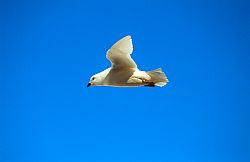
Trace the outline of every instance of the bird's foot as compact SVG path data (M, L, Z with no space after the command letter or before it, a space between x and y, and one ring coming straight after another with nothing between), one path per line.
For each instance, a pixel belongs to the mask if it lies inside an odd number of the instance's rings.
M143 86L151 87L155 87L155 83L151 82L145 85Z

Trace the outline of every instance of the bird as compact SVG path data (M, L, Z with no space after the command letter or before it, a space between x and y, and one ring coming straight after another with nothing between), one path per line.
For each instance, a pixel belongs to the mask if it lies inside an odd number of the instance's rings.
M111 67L108 68L90 77L90 80L86 87L95 86L101 86L124 87L136 87L140 86L155 87L157 86L162 87L168 83L169 81L164 73L161 68L149 71L143 71L139 70L136 63L131 57L133 50L133 45L131 36L127 35L118 41L107 51L106 55L107 59L111 62Z

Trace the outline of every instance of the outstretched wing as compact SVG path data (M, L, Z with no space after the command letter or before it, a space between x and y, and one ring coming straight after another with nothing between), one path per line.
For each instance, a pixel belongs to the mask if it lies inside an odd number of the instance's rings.
M108 50L106 55L107 59L109 59L112 64L112 68L136 68L137 66L133 59L132 60L131 55L133 50L133 46L131 36L127 35L129 36L126 36L117 42Z

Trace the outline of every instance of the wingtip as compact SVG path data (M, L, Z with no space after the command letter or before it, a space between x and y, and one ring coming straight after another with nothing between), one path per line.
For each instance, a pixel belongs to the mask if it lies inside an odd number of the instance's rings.
M127 38L131 39L131 35L128 35L123 38Z

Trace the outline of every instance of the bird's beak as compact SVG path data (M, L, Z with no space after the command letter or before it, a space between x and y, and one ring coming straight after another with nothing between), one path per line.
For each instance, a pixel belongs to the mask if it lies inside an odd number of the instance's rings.
M89 83L88 82L87 87L90 87L91 85L91 83Z

